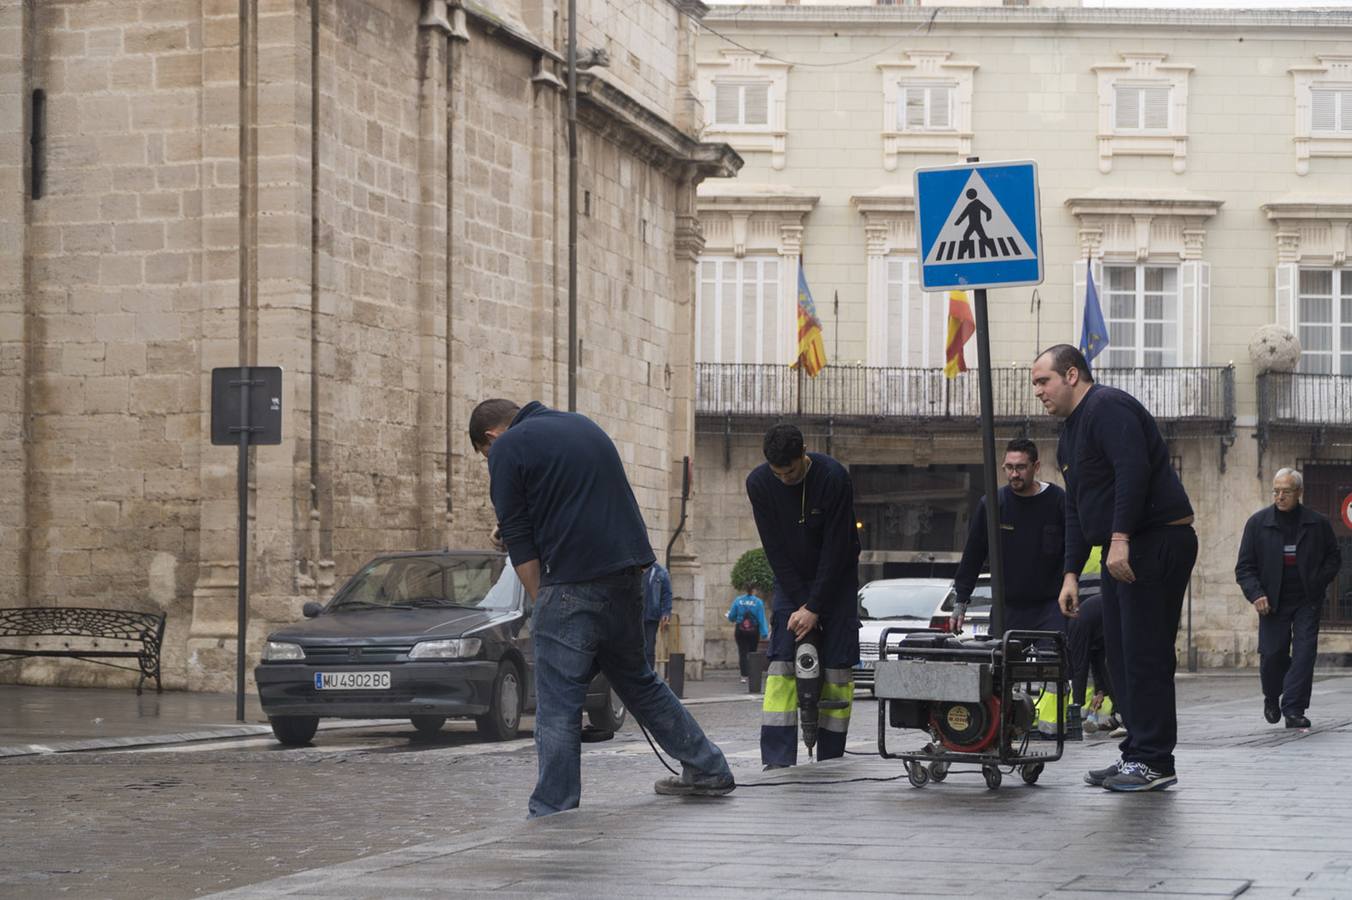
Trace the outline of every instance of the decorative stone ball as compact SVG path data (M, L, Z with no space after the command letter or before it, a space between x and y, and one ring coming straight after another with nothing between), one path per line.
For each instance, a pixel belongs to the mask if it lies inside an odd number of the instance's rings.
M1273 372L1285 373L1295 371L1300 361L1301 347L1298 338L1283 326L1269 323L1256 331L1249 345L1249 353L1258 374Z

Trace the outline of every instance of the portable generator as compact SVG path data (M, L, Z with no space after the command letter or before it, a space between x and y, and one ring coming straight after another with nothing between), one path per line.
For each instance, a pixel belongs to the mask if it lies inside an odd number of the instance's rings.
M987 640L962 640L948 633L888 628L880 637L874 689L878 702L878 746L881 757L905 761L909 782L918 789L932 780L942 782L956 763L978 766L989 789L996 789L1002 781L1002 768L1018 769L1025 783L1035 784L1046 763L1060 759L1064 749L1067 658L1064 635L1050 631L1007 631L1002 638ZM1038 685L1044 690L1054 685L1058 701L1054 741L1033 744L1037 717L1030 688ZM920 751L894 753L887 749L887 728L923 730L930 739ZM889 643L889 634L905 633L901 641Z

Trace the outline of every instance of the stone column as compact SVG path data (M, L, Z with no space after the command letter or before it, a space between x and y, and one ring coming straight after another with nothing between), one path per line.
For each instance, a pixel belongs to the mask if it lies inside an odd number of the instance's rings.
M30 105L30 55L26 50L26 37L32 11L29 0L0 0L0 496L6 499L0 506L0 606L27 606L28 500L27 393L29 361L26 292L28 274L25 248L27 236Z
M672 407L669 434L669 520L672 532L680 521L684 457L690 457L693 481L695 417L695 299L698 260L705 243L695 206L698 178L686 174L676 184L677 213L675 226L673 282L674 312L668 362L672 371L671 403ZM682 624L682 649L686 657L686 677L696 680L703 679L704 649L706 627L705 580L692 536L696 527L693 495L687 503L684 529L672 548L670 571L673 593L673 609ZM666 548L656 548L660 556Z

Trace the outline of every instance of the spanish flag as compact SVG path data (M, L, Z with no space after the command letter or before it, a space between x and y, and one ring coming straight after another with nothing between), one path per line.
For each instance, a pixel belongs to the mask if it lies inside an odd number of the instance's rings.
M801 366L810 377L815 377L827 364L821 323L816 313L815 304L805 278L805 274L800 261L798 280L798 358L793 367Z
M972 310L965 291L949 291L946 345L946 361L943 372L947 378L955 378L959 372L965 372L968 368L964 358L963 347L975 332L975 325Z

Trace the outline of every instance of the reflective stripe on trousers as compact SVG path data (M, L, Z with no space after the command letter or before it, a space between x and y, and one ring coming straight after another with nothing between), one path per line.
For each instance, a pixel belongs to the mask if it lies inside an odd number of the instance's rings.
M761 737L762 764L781 766L796 765L798 726L797 689L794 673L794 664L790 661L771 661L768 666L763 703Z
M1055 735L1058 726L1057 707L1060 686L1056 683L1046 683L1035 705L1036 725L1038 731L1048 735ZM1066 709L1062 707L1061 718L1064 722Z

